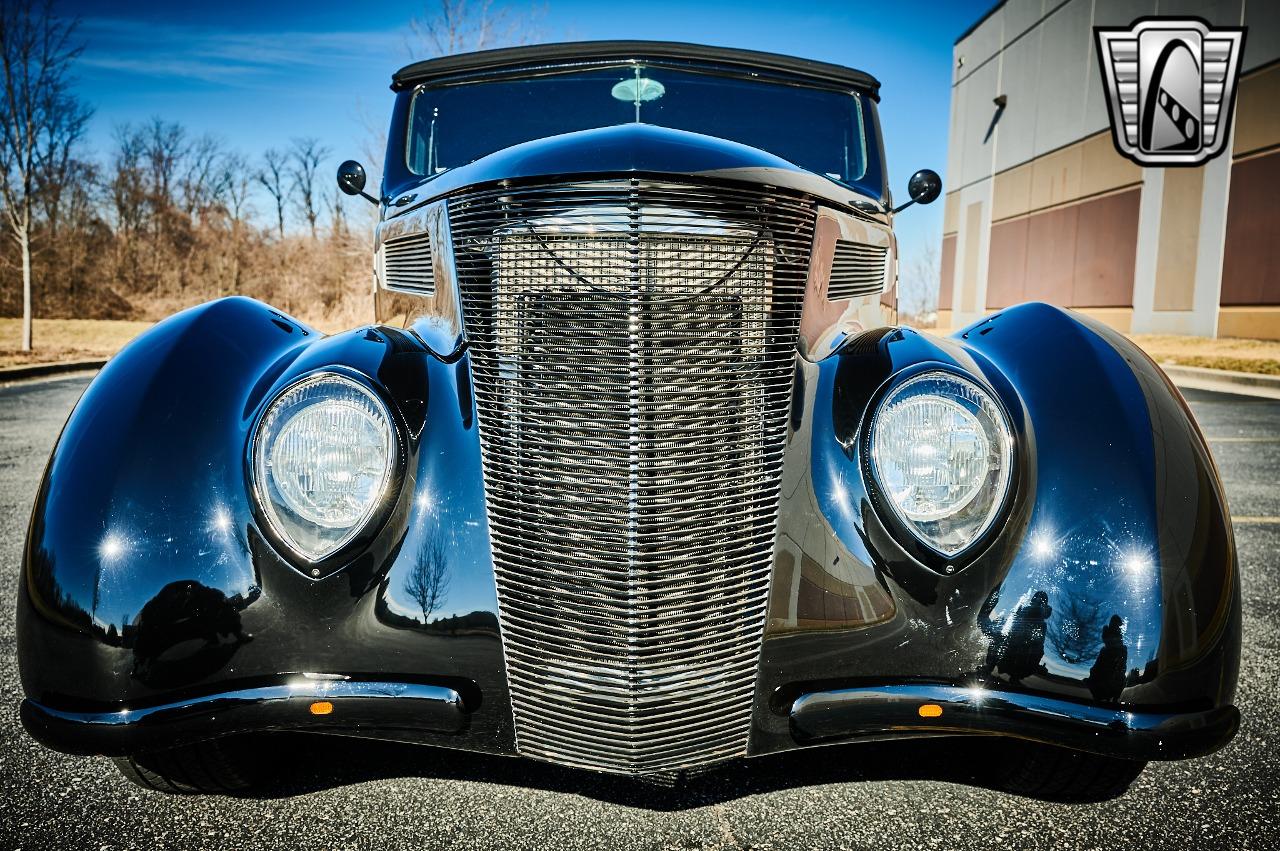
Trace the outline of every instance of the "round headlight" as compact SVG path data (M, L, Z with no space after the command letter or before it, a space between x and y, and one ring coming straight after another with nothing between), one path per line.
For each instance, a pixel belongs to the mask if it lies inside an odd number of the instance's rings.
M314 562L332 553L352 539L370 517L386 492L395 463L396 441L388 409L377 396L358 382L334 373L318 373L285 389L269 406L255 436L253 452L255 488L258 499L274 531L299 553Z
M987 391L971 381L946 371L930 371L914 376L893 389L880 404L872 420L870 430L870 460L875 482L901 520L926 544L946 556L954 555L969 546L991 526L1010 486L1012 467L1012 436L1002 409Z

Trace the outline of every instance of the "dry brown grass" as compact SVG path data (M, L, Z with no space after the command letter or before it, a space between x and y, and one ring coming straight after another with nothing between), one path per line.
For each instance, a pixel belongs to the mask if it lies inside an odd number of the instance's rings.
M1280 375L1280 341L1227 338L1214 339L1168 335L1130 335L1132 339L1157 362L1189 366L1273 375Z
M21 351L21 320L17 318L0 318L0 367L42 363L103 359L112 356L126 344L154 324L150 321L76 319L36 319L33 327L34 351ZM317 309L297 312L294 317L328 335L373 322L372 293L363 292L340 299L327 310ZM152 305L148 313L161 316L182 310L189 305L176 302L165 305Z
M34 331L36 351L20 352L21 320L14 318L0 318L0 367L23 364L78 360L109 357L153 323L146 321L68 319L36 319ZM1275 375L1280 375L1280 342L1231 338L1213 339L1167 335L1131 335L1132 339L1158 362ZM342 297L326 310L320 307L295 313L296 318L325 333L335 333L373 321L372 295L365 290ZM152 305L157 316L186 307L176 302L171 305Z
M93 359L109 357L153 323L142 321L65 319L36 319L33 328L34 352L21 352L21 320L16 318L0 318L0 366Z

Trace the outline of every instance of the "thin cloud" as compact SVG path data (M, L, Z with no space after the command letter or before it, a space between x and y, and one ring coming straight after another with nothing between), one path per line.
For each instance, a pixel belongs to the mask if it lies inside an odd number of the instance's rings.
M319 32L253 33L170 24L160 24L115 18L83 18L78 32L87 44L80 61L86 67L144 76L193 79L211 83L238 84L283 72L383 60L387 47L401 37L399 32Z

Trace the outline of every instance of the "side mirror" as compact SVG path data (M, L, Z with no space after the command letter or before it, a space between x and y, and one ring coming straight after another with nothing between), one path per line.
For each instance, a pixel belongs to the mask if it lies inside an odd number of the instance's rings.
M348 160L341 163L338 168L336 178L339 189L346 194L354 196L358 195L375 204L379 203L377 199L363 191L367 180L366 173L363 167L358 161Z
M935 171L928 169L921 169L912 175L908 182L908 193L911 200L893 210L894 214L915 203L928 204L936 200L940 195L942 188L942 182L940 177Z

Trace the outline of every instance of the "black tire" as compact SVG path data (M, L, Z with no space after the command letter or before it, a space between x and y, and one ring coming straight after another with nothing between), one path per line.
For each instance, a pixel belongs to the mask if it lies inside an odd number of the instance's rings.
M1007 751L998 763L996 785L1008 792L1049 801L1070 802L1096 802L1112 799L1124 793L1145 767L1146 761L1128 760L1077 751L1036 743L1019 741L1008 743Z
M233 794L249 790L255 785L256 773L243 742L232 740L208 740L171 749L115 758L114 763L124 777L141 788L170 794Z

